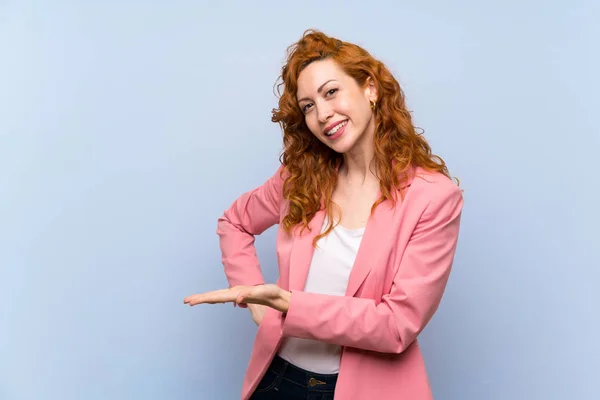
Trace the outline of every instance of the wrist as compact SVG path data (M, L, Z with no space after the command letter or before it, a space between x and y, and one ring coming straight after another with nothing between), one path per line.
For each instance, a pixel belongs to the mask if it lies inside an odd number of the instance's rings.
M280 311L284 313L288 312L290 302L291 300L291 292L281 289L280 290L279 296L282 306Z

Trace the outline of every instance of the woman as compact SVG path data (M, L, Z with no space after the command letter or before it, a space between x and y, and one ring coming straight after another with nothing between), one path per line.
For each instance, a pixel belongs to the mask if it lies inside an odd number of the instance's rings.
M242 390L242 399L379 399L426 400L432 396L417 337L438 307L449 275L457 243L463 201L461 191L451 179L444 161L433 155L425 139L416 132L400 86L386 67L360 47L309 29L290 49L281 76L279 108L273 111L273 121L282 125L284 146L281 167L265 184L239 197L217 222L222 258L230 288L186 297L185 304L230 302L249 309L259 327ZM280 276L276 284L264 284L254 245L254 236L279 223L276 246Z

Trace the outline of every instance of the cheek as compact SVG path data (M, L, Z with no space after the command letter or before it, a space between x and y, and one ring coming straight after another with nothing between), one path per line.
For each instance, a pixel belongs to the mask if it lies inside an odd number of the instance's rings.
M305 122L307 126L313 135L318 136L319 122L318 124L317 118L312 115L316 113L312 112L306 117L305 118Z
M349 99L345 98L339 98L335 103L335 109L336 113L350 117L351 117L352 111L352 103Z
M357 101L349 112L350 112L353 120L356 124L362 125L367 123L371 115L371 111L370 107L366 107L358 101Z
M365 123L365 119L369 115L365 113L364 107L360 101L362 99L356 98L343 98L338 101L336 105L336 112L341 115L351 119L353 125L360 127ZM367 109L370 111L370 108Z

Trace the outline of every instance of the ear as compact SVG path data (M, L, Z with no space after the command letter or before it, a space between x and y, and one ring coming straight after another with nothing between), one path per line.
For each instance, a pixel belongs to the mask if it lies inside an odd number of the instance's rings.
M365 83L365 95L369 102L376 102L378 98L377 88L374 81L371 77L368 77Z

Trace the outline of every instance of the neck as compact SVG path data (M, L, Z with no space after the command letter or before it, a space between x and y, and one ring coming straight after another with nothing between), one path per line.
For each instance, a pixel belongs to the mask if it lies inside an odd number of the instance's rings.
M339 172L341 177L353 182L361 182L363 185L366 181L370 181L374 178L377 179L372 164L374 157L374 132L365 132L360 141L349 151L343 155L343 163Z

